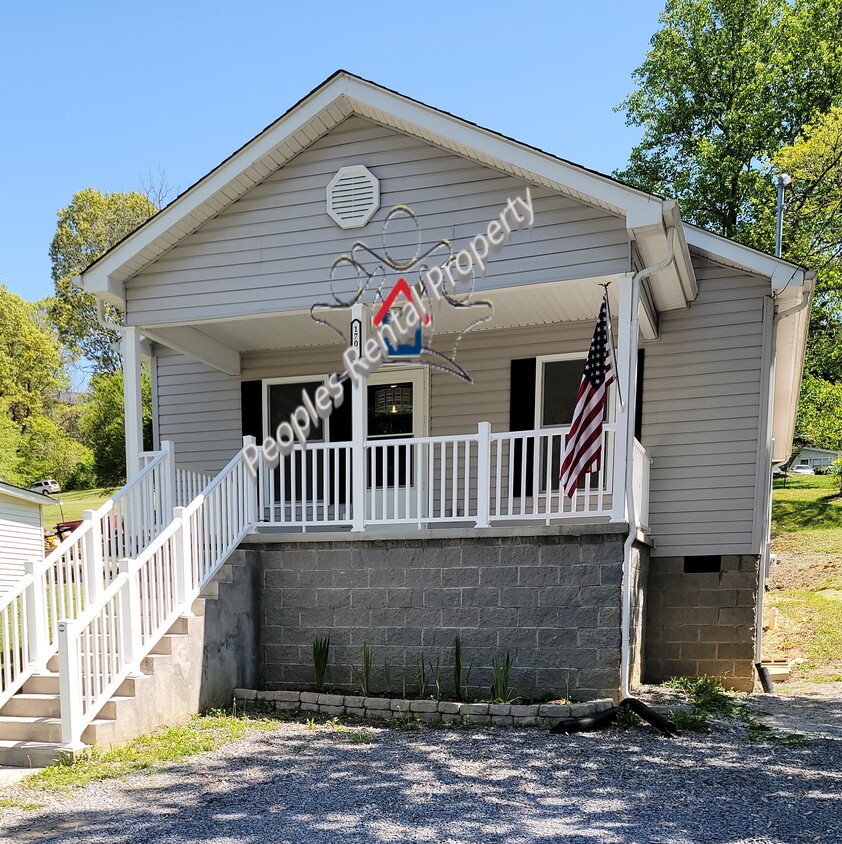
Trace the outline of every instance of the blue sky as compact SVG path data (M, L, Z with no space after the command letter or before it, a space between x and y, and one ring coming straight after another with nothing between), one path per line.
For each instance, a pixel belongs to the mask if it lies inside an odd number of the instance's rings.
M4 196L0 208L0 283L33 300L52 293L48 248L54 232L57 209L69 203L74 191L92 186L104 191L138 190L147 174L163 171L172 187L184 190L340 67L447 111L605 173L623 164L640 131L625 127L623 115L611 110L631 90L631 73L644 56L664 0L517 3L489 2L410 3L350 2L268 3L177 0L130 3L46 0L41 3L6 3L0 13L0 166Z

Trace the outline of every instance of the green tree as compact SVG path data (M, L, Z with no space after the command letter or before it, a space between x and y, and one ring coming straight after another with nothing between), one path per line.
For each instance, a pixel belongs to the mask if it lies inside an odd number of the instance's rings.
M80 465L90 461L91 457L90 450L74 439L54 420L44 415L33 418L21 445L21 454L18 473L25 485L44 478L55 478L64 489L70 480L78 473Z
M46 414L50 409L59 391L65 384L60 346L58 340L45 321L42 307L28 302L0 285L0 401L11 419L22 433L26 433L33 419Z
M622 179L649 192L679 198L684 218L720 234L768 249L770 243L757 243L756 211L774 205L774 193L769 174L769 161L782 146L793 143L803 127L840 101L842 86L842 1L830 0L668 0L645 60L632 76L637 87L618 108L625 109L627 124L644 128L642 141L633 149L628 167L616 174Z
M19 451L21 444L21 436L19 427L13 422L4 403L0 401L0 480L16 485L20 483L18 471L19 463Z
M71 203L57 212L58 218L57 228L50 247L52 274L56 293L50 316L58 328L61 340L74 354L90 361L96 372L117 372L120 368L120 356L112 347L119 339L118 335L103 328L98 321L96 298L73 286L71 279L158 211L156 205L145 195L134 191L126 193L103 193L93 188L88 188L74 194ZM111 306L106 307L109 320L120 323L121 314Z
M85 405L80 425L83 438L94 454L93 462L97 481L101 486L113 486L122 483L126 477L125 446L125 417L123 401L123 372L95 374L91 381L91 397ZM146 447L152 447L151 378L147 373L142 373L142 396L144 439Z

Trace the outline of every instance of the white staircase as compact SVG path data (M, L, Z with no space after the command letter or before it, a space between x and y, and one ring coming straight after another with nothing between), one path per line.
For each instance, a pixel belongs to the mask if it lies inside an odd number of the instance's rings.
M28 564L25 577L0 599L0 765L42 766L87 747L123 741L174 718L177 714L167 703L179 697L169 693L184 675L183 665L201 664L204 601L219 590L214 578L231 579L222 566L254 523L256 488L240 451L213 480L175 466L171 445L164 443L161 452L147 454L144 469L97 511L86 511L81 526L44 560ZM178 705L190 706L183 694Z

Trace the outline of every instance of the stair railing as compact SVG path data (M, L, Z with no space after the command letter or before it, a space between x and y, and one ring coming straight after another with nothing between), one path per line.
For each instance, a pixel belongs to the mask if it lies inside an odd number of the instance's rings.
M76 619L62 619L58 624L58 642L63 744L79 746L83 732L127 677L140 675L142 661L181 615L189 612L194 600L254 525L256 509L256 481L248 470L244 451L255 439L246 437L244 447L186 507L174 507L172 520L136 557L119 560L119 572L104 591Z
M160 452L146 455L147 461L142 470L99 509L84 511L82 523L45 558L26 562L24 577L0 599L0 708L37 671L44 669L48 661L58 650L59 620L72 620L81 616L94 604L100 601L103 591L118 573L116 564L120 557L146 543L160 533L172 515L174 466L172 444L164 441Z

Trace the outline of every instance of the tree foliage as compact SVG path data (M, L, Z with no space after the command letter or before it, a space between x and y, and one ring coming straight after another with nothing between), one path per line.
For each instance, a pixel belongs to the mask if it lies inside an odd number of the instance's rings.
M77 355L90 360L96 372L116 372L120 367L120 356L112 347L119 339L118 335L103 328L98 321L96 299L73 285L71 279L158 211L156 205L145 195L134 191L126 193L104 193L89 187L74 194L69 205L59 210L57 228L50 247L53 279L56 293L50 314L59 331L62 342ZM109 306L108 316L111 321L120 322L120 313Z
M79 466L91 460L90 450L69 435L56 421L46 416L35 417L22 441L18 472L25 485L44 478L55 478L63 488L69 488L71 479L79 472Z
M0 401L12 421L22 433L26 432L33 419L47 412L57 396L58 390L65 386L59 342L44 319L43 310L36 304L28 302L0 285Z
M838 102L842 91L842 2L834 0L668 0L646 58L632 76L637 87L618 108L625 108L628 124L644 128L643 140L633 149L628 167L616 175L646 191L678 198L685 218L712 231L755 245L757 209L774 204L774 191L768 176L770 159L782 146L793 143L804 126Z
M103 486L112 486L122 483L126 477L125 434L125 416L123 400L123 372L95 374L91 382L91 397L85 405L80 426L83 439L93 452L93 460L97 483ZM152 445L151 379L148 374L142 373L142 395L144 442L148 448Z

